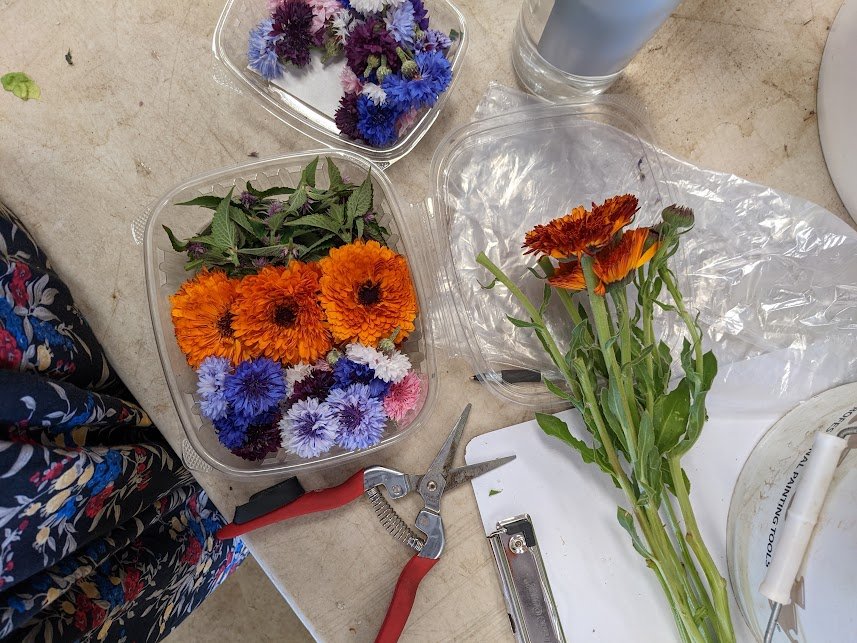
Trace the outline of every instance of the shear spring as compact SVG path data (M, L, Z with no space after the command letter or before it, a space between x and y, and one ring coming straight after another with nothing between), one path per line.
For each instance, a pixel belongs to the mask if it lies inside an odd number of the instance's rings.
M372 487L365 492L379 520L384 528L397 540L418 552L421 551L424 545L424 541L416 535L397 513L377 487Z

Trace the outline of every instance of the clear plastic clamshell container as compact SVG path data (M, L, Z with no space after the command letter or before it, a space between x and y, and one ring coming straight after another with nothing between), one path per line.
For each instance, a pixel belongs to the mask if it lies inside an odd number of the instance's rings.
M205 462L225 473L241 476L289 473L342 463L405 438L431 415L437 396L436 348L463 357L477 374L524 367L552 377L552 366L532 334L509 323L506 316L525 317L525 313L504 288L484 289L489 274L474 259L481 250L522 286L527 295L540 301L543 284L526 270L534 261L522 255L521 245L526 231L575 207L627 192L637 195L641 204L640 223L649 223L671 199L659 158L641 114L618 98L603 97L593 103L532 106L477 120L448 136L433 155L430 197L406 207L380 166L352 151L316 151L256 160L193 178L165 194L135 226L135 238L145 246L145 267L150 310L164 373L189 443ZM196 377L176 343L171 320L169 298L189 276L184 269L185 255L174 252L161 225L169 225L180 238L194 234L210 220L211 210L174 205L203 194L225 195L232 186L251 181L257 188L296 184L303 166L316 156L331 157L352 182L359 182L371 168L375 189L375 208L383 224L391 231L390 246L408 259L420 307L415 330L402 347L424 379L424 397L415 413L370 450L353 452L336 449L314 459L302 459L282 449L261 462L247 462L221 446L210 423L200 417L195 397ZM558 408L563 404L541 383L514 384L489 380L486 385L504 401L540 409ZM559 339L569 335L563 312L551 305L545 316ZM324 161L318 166L319 185L327 180Z
M448 136L435 153L432 164L433 190L431 213L434 242L441 260L439 289L446 327L446 336L455 337L455 350L470 363L475 374L523 368L540 372L544 378L559 377L531 329L515 328L506 317L527 318L525 310L504 287L483 288L491 279L488 271L476 263L476 255L482 251L521 287L532 301L541 302L544 282L527 271L536 261L521 254L526 231L568 212L575 206L599 202L617 194L632 193L640 199L637 223L654 223L663 206L673 201L643 113L621 97L602 97L593 103L537 104L479 119ZM561 408L564 404L542 384L489 381L485 382L501 399L539 409ZM544 316L555 338L569 340L570 326L566 314L555 297ZM499 91L493 112L509 108L503 101L509 95ZM491 89L480 110L491 111Z
M437 376L430 316L424 312L433 295L434 282L424 264L423 250L415 245L421 235L413 233L414 217L407 216L390 181L378 167L353 153L342 151L313 151L264 159L210 172L182 183L161 198L144 218L135 224L134 237L143 244L148 300L157 347L167 383L187 439L195 452L209 465L225 473L240 477L288 473L339 464L399 441L422 424L431 413L437 394ZM347 451L338 446L317 458L305 459L282 449L259 462L252 462L233 454L220 444L211 423L201 417L196 396L197 374L188 364L176 341L171 316L170 296L192 275L185 271L186 254L174 251L162 226L168 225L180 239L194 235L211 220L212 211L201 207L179 206L175 204L203 195L225 196L234 185L240 190L249 180L258 190L278 186L295 187L300 179L302 169L316 156L333 159L343 176L354 183L361 183L371 168L374 188L374 207L379 222L391 232L387 245L407 258L418 301L419 313L413 331L399 349L410 357L413 369L421 376L423 387L416 409L399 424L391 423L379 444L361 451ZM317 171L317 185L327 186L326 161L321 161Z
M453 30L459 33L447 55L452 67L452 82L433 107L423 112L410 129L391 146L376 148L347 138L339 133L334 117L342 92L338 75L345 64L343 55L322 66L319 52L313 52L310 65L300 70L290 69L282 79L268 81L248 67L247 47L249 31L269 15L267 0L229 0L220 17L213 36L214 57L228 70L229 81L224 82L241 93L247 93L274 116L322 144L358 153L384 168L402 158L414 148L438 118L446 102L452 94L462 67L468 36L464 17L455 5L447 0L429 0L427 4L431 28L449 33Z

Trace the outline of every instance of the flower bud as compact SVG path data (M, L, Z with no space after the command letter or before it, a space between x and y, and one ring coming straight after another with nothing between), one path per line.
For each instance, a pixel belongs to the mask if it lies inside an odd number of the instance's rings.
M382 83L383 81L392 71L386 64L382 64L378 69L376 73L377 77L378 84Z
M402 75L404 78L411 79L415 78L419 73L419 69L416 62L412 60L408 60L403 63L401 69Z
M340 351L334 348L326 355L326 361L330 366L334 366L341 357L342 355Z
M392 339L388 338L384 338L378 342L378 350L384 353L389 353L395 350L395 345Z
M674 204L665 208L662 212L662 218L665 223L670 226L677 229L686 229L692 227L694 223L694 214L692 209L685 206L681 206Z
M379 56L375 54L370 54L367 58L367 68L373 69L379 66L381 61Z

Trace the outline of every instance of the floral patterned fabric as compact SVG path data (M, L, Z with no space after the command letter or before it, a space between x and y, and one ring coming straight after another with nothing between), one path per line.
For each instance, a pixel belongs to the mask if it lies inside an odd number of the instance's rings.
M116 375L88 324L75 306L66 284L52 271L50 263L15 216L0 204L0 639L30 641L156 641L167 635L247 556L241 540L217 541L213 534L225 522Z

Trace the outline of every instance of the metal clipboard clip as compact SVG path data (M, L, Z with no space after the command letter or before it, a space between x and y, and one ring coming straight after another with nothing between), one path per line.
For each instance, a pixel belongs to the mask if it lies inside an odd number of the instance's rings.
M566 639L561 626L536 538L531 518L525 514L498 522L496 530L488 536L499 574L503 593L513 632L518 643L565 643Z

